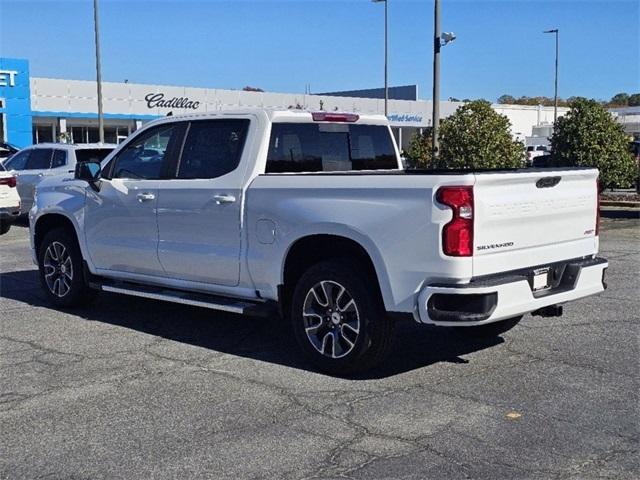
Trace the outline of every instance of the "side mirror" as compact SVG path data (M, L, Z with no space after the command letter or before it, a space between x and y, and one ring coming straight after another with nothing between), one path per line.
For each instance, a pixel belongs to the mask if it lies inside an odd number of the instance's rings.
M101 168L100 163L92 162L80 162L76 164L74 176L75 179L82 180L88 182L95 191L99 190L99 182L101 174Z

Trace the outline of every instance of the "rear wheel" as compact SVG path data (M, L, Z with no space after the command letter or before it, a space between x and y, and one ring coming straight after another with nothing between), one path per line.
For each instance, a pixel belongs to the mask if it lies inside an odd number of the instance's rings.
M48 297L54 304L60 307L71 307L86 304L95 298L96 294L95 290L90 289L84 277L82 256L76 239L67 229L59 228L48 232L41 243L38 252L39 274L42 286Z
M498 336L514 328L520 321L523 317L519 316L508 319L484 325L468 327L454 327L457 333L468 338L489 338Z
M394 324L385 311L379 294L372 288L372 284L356 265L336 260L319 263L308 269L299 280L293 295L291 310L291 319L298 344L309 360L322 370L335 375L344 376L371 368L383 361L391 346L394 332Z

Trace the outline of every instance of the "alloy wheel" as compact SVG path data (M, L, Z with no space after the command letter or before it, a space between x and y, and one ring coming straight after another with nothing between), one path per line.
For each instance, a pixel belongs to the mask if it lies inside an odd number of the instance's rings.
M316 284L307 292L303 307L303 319L305 331L308 339L315 349L323 355L335 359L341 358L347 355L354 349L360 330L360 317L358 307L353 298L344 286L334 281L325 280Z
M67 249L62 243L55 241L48 246L45 252L43 264L44 270L44 276L47 286L52 294L60 298L66 296L71 289L73 278L73 267L71 258Z

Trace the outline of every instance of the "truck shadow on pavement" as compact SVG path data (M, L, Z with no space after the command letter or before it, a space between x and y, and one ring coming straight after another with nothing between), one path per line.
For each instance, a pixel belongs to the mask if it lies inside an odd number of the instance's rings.
M215 351L314 372L315 368L305 360L298 349L289 326L278 318L254 318L199 308L103 292L94 303L86 307L67 310L59 310L52 307L41 290L36 270L0 273L0 297L5 299L3 303L14 301L37 307L41 307L89 321L100 322ZM495 346L505 341L500 337L484 340L463 339L450 330L425 326L409 321L398 321L395 342L387 361L380 367L352 378L356 380L379 379L426 367L441 362L468 364L461 356ZM7 304L7 317L22 309Z

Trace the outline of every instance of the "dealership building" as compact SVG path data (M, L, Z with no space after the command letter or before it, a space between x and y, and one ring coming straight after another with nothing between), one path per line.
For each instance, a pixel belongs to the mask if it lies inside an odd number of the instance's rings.
M282 109L299 108L312 110L345 111L366 114L384 114L384 102L382 89L351 91L319 94L272 93L268 92L129 83L103 82L103 105L106 142L117 143L146 122L165 115L199 112L210 112L247 107ZM23 59L0 58L0 140L22 147L34 143L64 140L73 143L93 143L98 141L97 89L94 81L31 77L28 60ZM388 117L398 142L405 149L414 133L431 125L432 101L418 100L417 86L391 87L388 105ZM510 105L495 105L494 109L511 120L513 136L528 143L536 142L528 138L534 135L535 129L551 125L553 118L553 107ZM442 101L440 107L441 117L447 117L462 103ZM567 111L560 108L559 116Z

